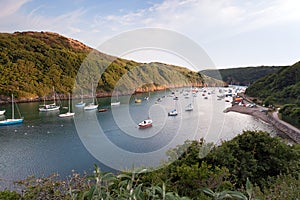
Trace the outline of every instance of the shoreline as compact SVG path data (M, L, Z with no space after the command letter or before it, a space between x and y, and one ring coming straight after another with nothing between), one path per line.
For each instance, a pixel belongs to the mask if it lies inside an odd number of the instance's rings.
M229 107L224 110L225 113L230 112L235 112L252 116L262 120L263 121L272 125L277 129L286 135L284 135L284 136L290 139L295 142L295 143L300 144L300 130L296 128L297 127L292 128L293 126L281 120L277 117L273 116L278 114L271 112L267 112L266 108L259 106L252 108L236 105L232 105L234 106ZM261 111L264 110L263 112Z
M170 87L160 86L153 86L149 88L138 88L133 92L130 90L125 91L121 92L119 91L117 92L119 96L133 95L146 93L151 92L167 90L176 89L184 87L191 87L189 86L182 85L179 85ZM38 102L42 102L44 101L44 97L36 96L35 96L31 98L26 98L24 97L20 98L16 98L13 100L17 103L23 103ZM111 97L117 94L113 91L109 91L109 92L101 90L96 92L95 94L96 98L100 98ZM11 98L10 96L0 95L0 105L10 104L11 102ZM60 94L56 93L56 99L64 100L68 100L68 98L69 98L67 94ZM71 96L71 99L81 99L81 95L78 93L75 94L77 95ZM53 96L45 96L45 101L53 101ZM83 99L87 99L92 98L92 96L88 94L84 94L86 95L83 95ZM203 85L199 84L194 84L193 87L195 87L199 88L204 87ZM207 85L207 87L219 87L217 86L211 86ZM219 86L222 87L224 86Z

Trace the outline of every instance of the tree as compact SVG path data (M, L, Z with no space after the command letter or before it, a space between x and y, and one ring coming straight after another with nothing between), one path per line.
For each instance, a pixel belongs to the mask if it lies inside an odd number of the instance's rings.
M268 183L269 178L275 177L281 174L286 174L292 171L296 173L299 173L300 166L299 151L292 146L286 144L278 138L270 137L268 133L260 131L244 131L242 135L237 136L233 140L225 142L220 146L215 148L205 159L210 165L223 166L229 169L232 178L240 187L248 178L253 182L261 186L263 186Z

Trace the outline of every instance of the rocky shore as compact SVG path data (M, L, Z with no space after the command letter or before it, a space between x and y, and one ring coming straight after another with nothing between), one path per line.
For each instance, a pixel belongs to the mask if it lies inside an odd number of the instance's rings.
M285 136L286 136L291 139L295 142L299 144L300 142L300 130L285 122L279 119L277 115L277 112L268 112L266 108L259 106L251 108L249 107L241 106L237 105L233 105L233 106L227 108L224 112L229 112L231 111L250 115L260 119L272 125L285 134Z

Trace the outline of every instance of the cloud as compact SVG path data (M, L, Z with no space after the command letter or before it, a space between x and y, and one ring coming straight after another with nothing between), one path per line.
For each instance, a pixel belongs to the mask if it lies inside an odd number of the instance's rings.
M66 36L71 37L81 32L83 28L82 25L84 22L82 19L87 10L82 9L78 9L70 11L54 17L46 16L43 11L43 8L45 8L45 5L41 5L31 9L27 14L25 10L21 11L23 12L17 11L21 6L13 5L8 5L6 6L12 9L7 9L6 14L2 14L2 19L0 24L0 28L2 31L6 31L10 32L31 30L36 31L50 31L57 32ZM14 8L14 12L10 11ZM24 2L22 5L24 5L25 1ZM78 37L75 39L79 39Z
M32 0L1 0L0 3L1 10L0 14L0 18L8 16L13 14L19 10L22 6Z
M299 13L300 3L296 0L284 0L246 1L222 0L215 1L204 0L167 0L153 5L148 8L131 11L124 14L113 14L105 16L97 16L92 28L104 27L114 32L127 30L139 27L156 27L165 28L178 31L194 37L200 37L209 40L214 39L218 39L231 36L245 32L256 30L261 28L291 21L295 21L300 19L300 11Z
M231 51L237 52L241 52L245 46L253 46L254 40L258 45L269 46L272 44L271 37L264 35L267 30L275 39L275 32L281 31L282 35L278 32L277 38L286 38L290 40L297 40L296 36L291 37L289 33L294 30L300 19L300 2L297 0L247 0L243 1L233 0L220 0L216 1L206 0L163 0L162 2L149 4L145 7L138 5L134 6L137 9L120 8L103 10L105 6L100 3L91 5L91 2L79 0L74 4L67 8L62 7L58 9L58 4L54 2L46 2L42 5L38 1L34 1L27 6L23 6L31 0L0 0L0 5L2 9L0 15L0 30L9 32L30 30L37 31L53 31L81 41L95 48L107 39L122 32L134 29L151 27L169 29L183 34L202 45L206 45L214 54L225 54L221 51L229 51L227 47L237 47ZM48 8L57 9L58 13L64 13L57 16L50 13ZM257 45L251 54L257 50ZM261 36L266 39L260 40Z

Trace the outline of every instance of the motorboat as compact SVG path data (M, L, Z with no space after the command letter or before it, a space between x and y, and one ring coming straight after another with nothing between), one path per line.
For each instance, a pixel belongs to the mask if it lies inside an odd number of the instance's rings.
M177 116L178 114L177 110L175 109L173 110L169 112L168 111L168 116Z
M144 120L138 124L139 128L144 128L151 127L153 122L151 119L146 119Z
M135 99L135 103L141 103L142 101L142 99Z

